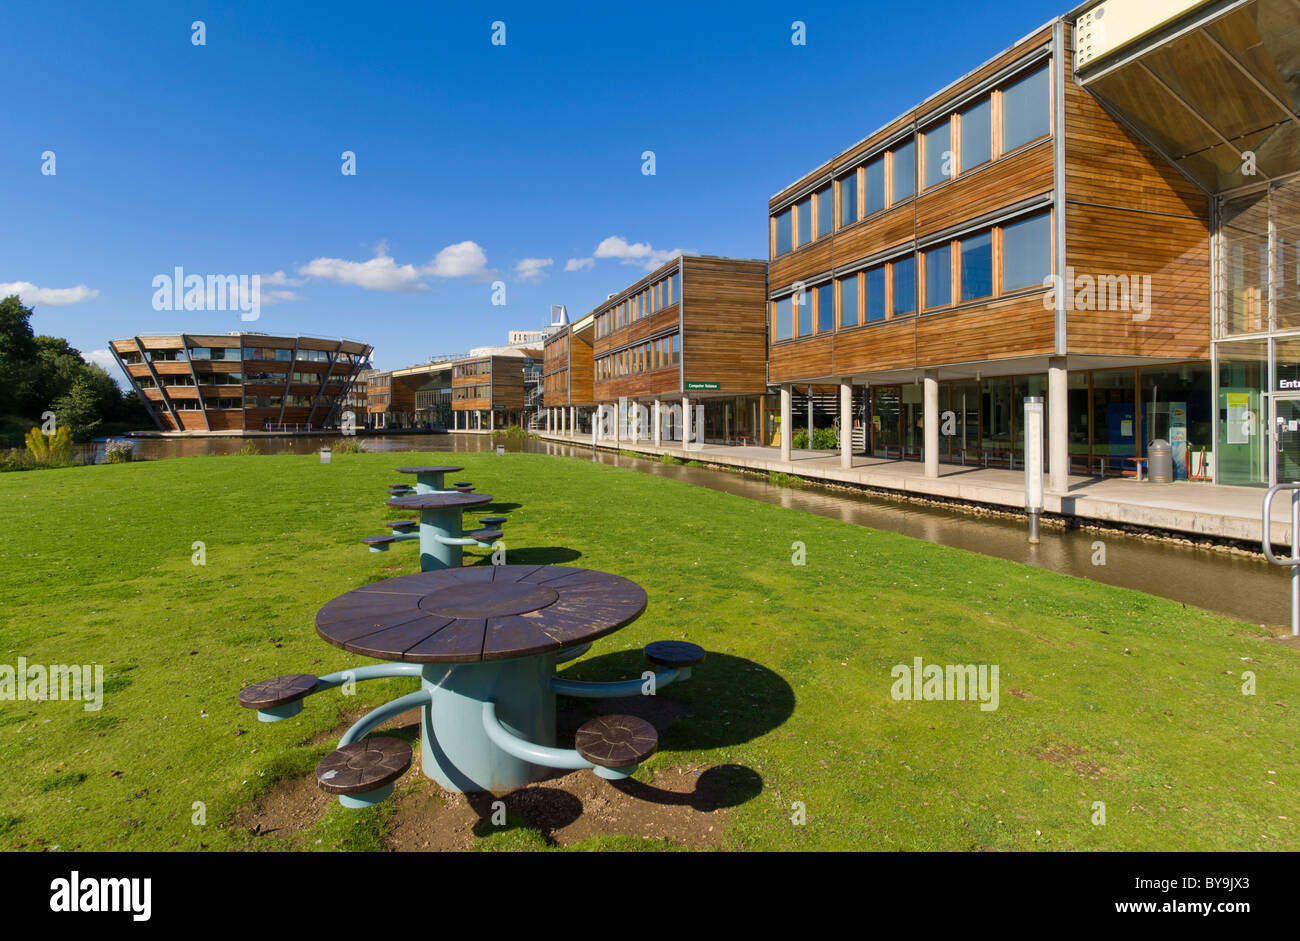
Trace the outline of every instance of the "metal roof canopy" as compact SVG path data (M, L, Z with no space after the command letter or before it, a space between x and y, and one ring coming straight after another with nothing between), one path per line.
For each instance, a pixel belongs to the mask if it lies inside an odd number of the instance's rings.
M1076 79L1112 113L1207 193L1219 193L1300 172L1300 0L1108 0L1090 7L1076 20Z

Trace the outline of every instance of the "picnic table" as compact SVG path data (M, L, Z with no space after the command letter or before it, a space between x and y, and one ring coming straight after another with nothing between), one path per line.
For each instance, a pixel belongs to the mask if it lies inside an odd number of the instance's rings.
M456 473L465 469L461 466L441 465L426 465L396 468L398 473L415 475L417 481L412 489L417 494L440 492L445 492L450 489L444 486L444 475L448 473Z
M418 530L414 521L393 521L387 525L395 531L390 535L366 537L361 541L377 552L387 551L390 545L403 541L418 540L420 544L420 567L422 572L461 567L463 559L463 548L469 546L491 548L502 535L502 530L493 528L464 530L462 513L464 509L489 503L494 499L491 495L453 491L433 491L394 496L387 500L387 505L394 508L419 511Z
M258 710L261 721L277 721L300 712L304 697L356 680L400 676L420 677L421 688L377 708L354 724L317 768L318 783L349 807L369 806L390 796L393 783L410 765L410 747L399 738L365 736L384 721L417 707L420 711L422 771L450 791L498 791L520 787L548 776L548 769L589 769L610 780L629 777L657 746L655 728L637 717L606 714L580 727L573 748L556 748L556 694L599 699L644 693L648 679L600 683L567 680L556 675L556 666L585 654L592 642L633 622L646 610L646 592L632 581L606 572L561 566L507 565L450 569L397 577L357 588L325 604L316 615L316 632L327 642L355 654L390 661L319 677L297 674L256 683L240 693L240 704ZM657 668L651 690L688 677L706 653L698 646L680 641L658 641L645 647L646 656Z

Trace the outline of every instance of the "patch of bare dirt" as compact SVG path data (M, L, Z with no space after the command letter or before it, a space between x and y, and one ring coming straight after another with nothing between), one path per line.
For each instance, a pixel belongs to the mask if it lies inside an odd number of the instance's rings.
M505 826L523 825L538 830L549 845L564 846L601 835L620 835L666 839L685 848L714 848L722 846L729 807L762 788L749 770L730 766L682 766L655 770L650 781L608 781L587 770L565 773L502 795L449 793L422 773L417 745L411 770L396 783L388 844L396 851L466 851L501 826L501 813L492 804L503 801ZM234 818L231 827L294 844L298 837L323 817L334 798L318 788L313 774L280 781ZM665 696L636 696L594 703L601 713L634 714L652 723L661 734L670 724L691 714L687 705ZM557 717L558 741L570 743L577 728L593 714L590 706L561 711ZM382 728L419 732L419 710L400 715ZM363 714L359 711L333 729L313 737L313 745L335 740Z
M1076 773L1084 776L1094 778L1109 774L1109 770L1085 759L1089 751L1083 747L1058 744L1052 744L1034 753L1036 758L1056 764L1067 765Z

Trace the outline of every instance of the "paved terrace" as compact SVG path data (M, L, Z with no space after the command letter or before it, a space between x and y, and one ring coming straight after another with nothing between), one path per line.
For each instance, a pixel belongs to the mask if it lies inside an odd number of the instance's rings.
M651 442L601 441L601 450L632 450L649 455L668 454L684 459L735 466L762 472L780 471L813 480L842 483L1022 511L1024 506L1024 471L941 464L938 478L926 479L922 462L854 455L852 469L841 468L839 451L794 450L791 463L780 461L780 448L707 445L687 452L675 443L656 448ZM1102 478L1070 476L1068 493L1044 493L1045 512L1097 521L1237 540L1258 545L1262 536L1261 513L1264 488L1213 485L1183 481L1162 485L1127 477ZM1274 501L1272 542L1290 545L1289 503L1283 494ZM591 447L591 436L541 432L541 439Z

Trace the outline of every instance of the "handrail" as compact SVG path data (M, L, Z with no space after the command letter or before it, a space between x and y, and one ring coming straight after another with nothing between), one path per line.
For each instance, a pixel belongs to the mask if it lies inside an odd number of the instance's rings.
M1296 539L1296 532L1292 532L1293 556L1288 559L1278 559L1272 552L1270 535L1271 531L1271 513L1273 497L1283 490L1300 491L1300 482L1275 484L1266 491L1263 502L1262 537L1262 549L1267 560L1274 564L1284 566L1300 566L1300 555L1296 555L1296 548L1300 548ZM1293 494L1293 504L1296 499Z
M1261 542L1264 555L1270 563L1291 568L1291 635L1300 637L1300 481L1274 484L1266 492L1263 499ZM1291 557L1286 559L1280 559L1272 552L1271 527L1272 499L1283 490L1291 490Z

